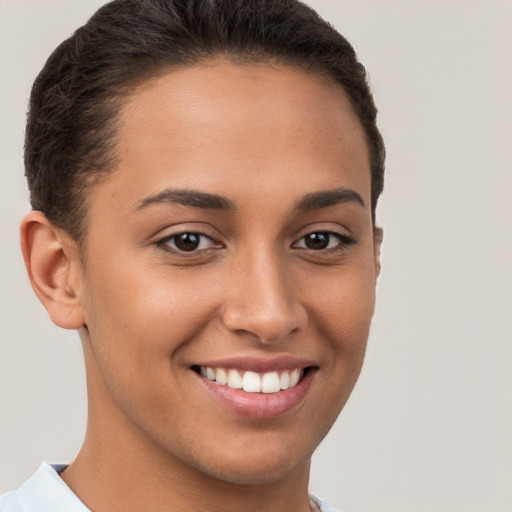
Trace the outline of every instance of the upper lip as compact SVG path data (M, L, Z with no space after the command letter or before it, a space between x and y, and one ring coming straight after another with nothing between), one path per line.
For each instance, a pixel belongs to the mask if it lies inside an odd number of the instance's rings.
M313 360L286 355L270 358L265 358L250 356L242 356L202 361L195 364L192 366L198 366L214 368L224 368L235 369L260 373L265 373L274 371L295 369L296 368L303 368L317 366Z

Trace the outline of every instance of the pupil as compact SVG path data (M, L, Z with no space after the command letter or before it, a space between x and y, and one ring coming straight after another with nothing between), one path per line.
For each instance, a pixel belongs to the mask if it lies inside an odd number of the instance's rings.
M175 240L175 244L178 249L185 251L191 251L195 250L199 246L200 238L199 236L193 233L184 233L177 236Z
M329 234L320 232L318 233L313 233L306 236L305 241L306 246L310 249L323 249L327 247L329 243Z

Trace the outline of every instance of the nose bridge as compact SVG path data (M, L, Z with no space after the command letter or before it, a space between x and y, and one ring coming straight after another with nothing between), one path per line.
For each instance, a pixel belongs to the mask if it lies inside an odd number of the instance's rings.
M223 317L224 325L232 331L250 333L264 343L276 342L304 326L306 319L305 312L291 285L289 273L275 249L260 247L253 251L249 251L233 263L229 298L226 304Z

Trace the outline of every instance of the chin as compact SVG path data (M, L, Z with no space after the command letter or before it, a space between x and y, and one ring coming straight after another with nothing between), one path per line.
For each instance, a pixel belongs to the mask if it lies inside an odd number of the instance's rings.
M299 475L303 473L307 478L312 453L316 445L311 439L300 442L283 442L283 438L276 440L274 436L259 436L255 433L254 437L240 436L233 444L220 439L218 445L192 449L181 453L181 461L187 466L193 468L204 476L229 484L246 485L258 485L273 484L286 480L295 474Z
M293 461L288 456L287 460L278 461L274 460L259 461L247 460L240 461L239 464L230 467L202 468L202 471L208 473L209 476L221 481L232 484L241 485L269 485L281 482L290 478L293 474L303 470L309 473L310 457L301 462Z

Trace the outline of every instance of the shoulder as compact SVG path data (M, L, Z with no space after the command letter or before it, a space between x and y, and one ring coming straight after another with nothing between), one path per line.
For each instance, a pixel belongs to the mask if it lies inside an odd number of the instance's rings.
M42 463L38 470L15 490L0 495L0 512L91 512L85 506L67 486L58 474L58 470L64 469L64 466L52 466L46 463Z

